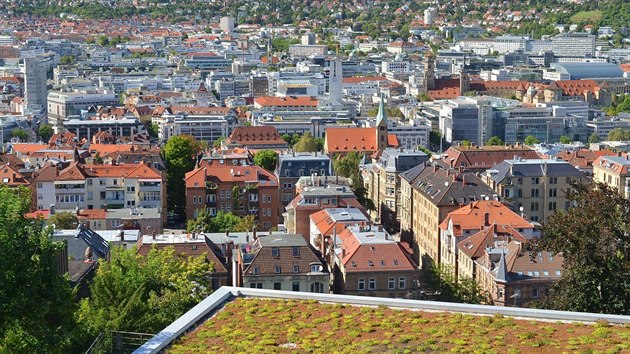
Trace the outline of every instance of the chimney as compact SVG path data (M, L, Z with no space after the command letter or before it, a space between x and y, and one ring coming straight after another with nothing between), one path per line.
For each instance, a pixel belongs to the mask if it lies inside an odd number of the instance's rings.
M53 204L51 204L49 208L49 215L55 215L55 205Z
M433 166L433 172L436 172L438 168L437 164L434 163Z
M156 232L155 229L152 233L152 240L156 240Z
M122 242L125 241L124 236L124 230L121 229L119 233L120 237L120 241Z
M484 226L488 226L490 225L489 220L489 215L490 217L489 213L485 213L484 216Z
M255 242L257 239L257 230L255 225L252 229L253 239Z

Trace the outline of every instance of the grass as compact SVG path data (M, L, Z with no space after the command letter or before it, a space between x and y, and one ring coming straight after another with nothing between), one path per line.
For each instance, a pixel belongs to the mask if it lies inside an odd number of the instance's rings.
M526 321L498 315L490 316L412 311L379 307L375 308L325 304L312 301L278 300L254 298L239 298L230 302L219 312L196 329L180 338L167 352L176 354L216 352L218 347L222 353L371 353L375 352L400 353L433 352L479 353L584 352L618 353L630 351L630 326L615 326L602 322L590 324Z
M573 15L570 19L571 23L576 24L587 24L589 23L594 24L600 21L603 16L603 12L599 10L594 10L592 11L581 11Z

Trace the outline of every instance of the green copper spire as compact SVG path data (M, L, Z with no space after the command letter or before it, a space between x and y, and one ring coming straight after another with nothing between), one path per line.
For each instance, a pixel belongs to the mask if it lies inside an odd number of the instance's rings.
M384 95L382 92L380 95L380 101L378 113L376 117L376 125L379 126L382 124L387 125L387 119L385 105L384 99Z

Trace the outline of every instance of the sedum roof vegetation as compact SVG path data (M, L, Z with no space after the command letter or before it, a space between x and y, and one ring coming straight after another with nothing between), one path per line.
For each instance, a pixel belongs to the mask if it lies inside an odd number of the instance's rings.
M316 301L278 300L255 298L238 298L226 304L224 308L191 332L180 337L177 342L168 349L168 353L208 353L212 352L231 353L292 353L296 352L329 353L383 353L447 352L472 353L590 352L614 353L630 351L630 326L613 326L604 321L591 324L521 320L499 315L492 316L439 312L428 312L380 307L365 307L320 303Z

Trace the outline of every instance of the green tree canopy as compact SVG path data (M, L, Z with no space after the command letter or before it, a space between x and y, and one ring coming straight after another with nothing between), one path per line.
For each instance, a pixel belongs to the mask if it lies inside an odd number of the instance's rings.
M38 134L41 140L45 143L47 143L52 136L54 132L52 126L47 124L44 124L40 126L38 130Z
M344 156L335 158L333 161L333 167L336 175L343 177L350 178L353 182L351 187L359 203L369 210L375 210L376 208L373 201L369 199L359 167L362 155L354 151L352 151Z
M504 143L502 139L501 139L497 136L492 136L486 143L486 145L493 146L499 146L504 145Z
M605 184L599 183L594 185L588 184L573 184L567 192L567 196L573 206L567 211L557 211L549 217L543 228L544 237L532 244L533 255L541 249L557 254L562 254L564 259L562 277L553 285L552 290L544 305L549 308L560 310L629 315L630 311L630 257L630 201L622 196L618 191Z
M77 216L71 212L58 212L53 215L49 217L48 222L49 225L54 225L55 229L77 229L78 220Z
M432 99L427 93L423 92L422 92L417 95L417 100L420 102L425 102L432 101Z
M566 136L565 137L564 135L560 137L560 143L564 144L568 144L572 143L572 139L570 137Z
M453 269L447 266L439 266L431 264L425 273L425 277L427 282L437 295L436 301L440 301L479 304L492 304L490 295L482 290L474 280L470 278L465 278L458 280L455 279Z
M472 145L471 141L470 141L466 139L465 139L461 141L460 144L465 147L470 147Z
M588 141L590 143L596 143L600 142L600 138L598 134L596 133L594 133L589 136Z
M255 224L255 215L249 215L240 217L228 212L219 211L216 216L212 216L210 212L207 208L199 210L196 218L188 220L187 227L187 232L226 232L224 231L240 232L251 231Z
M388 117L396 117L401 119L405 119L404 115L400 109L395 107L387 107L386 109L386 113ZM376 117L378 113L379 108L377 107L368 111L368 117Z
M621 128L615 128L610 131L608 135L608 140L611 141L626 141L630 140L630 130L625 129Z
M79 323L90 335L95 336L105 330L114 330L147 333L156 333L182 315L212 292L209 275L214 269L214 265L207 262L204 256L186 257L182 254L176 254L172 246L162 249L152 248L146 257L136 253L136 248L124 249L115 246L111 251L109 262L101 261L90 288L92 297L82 300L78 314Z
M317 142L309 132L306 132L293 147L294 151L297 152L314 152L319 150L318 148L318 144Z
M277 161L278 156L276 152L272 150L261 150L256 153L254 157L254 161L255 165L262 167L269 171L274 171Z
M532 145L540 143L540 140L535 137L531 135L528 135L524 140L524 144L527 145Z
M74 296L66 278L58 274L57 266L58 262L57 254L64 248L63 244L51 240L52 229L44 228L42 223L23 217L29 208L31 202L29 190L23 187L16 189L0 186L0 305L0 353L69 353L72 337L70 333L75 330L74 311Z
M60 64L63 65L70 65L74 63L74 56L70 55L65 55L60 58Z
M24 130L20 128L17 128L12 131L11 136L15 138L18 138L20 141L25 142L28 140L28 133Z
M179 135L169 139L165 146L163 151L164 157L167 167L167 189L169 210L170 210L182 215L185 207L185 183L184 178L186 173L194 169L196 154L200 152L202 145L191 136L185 135Z

